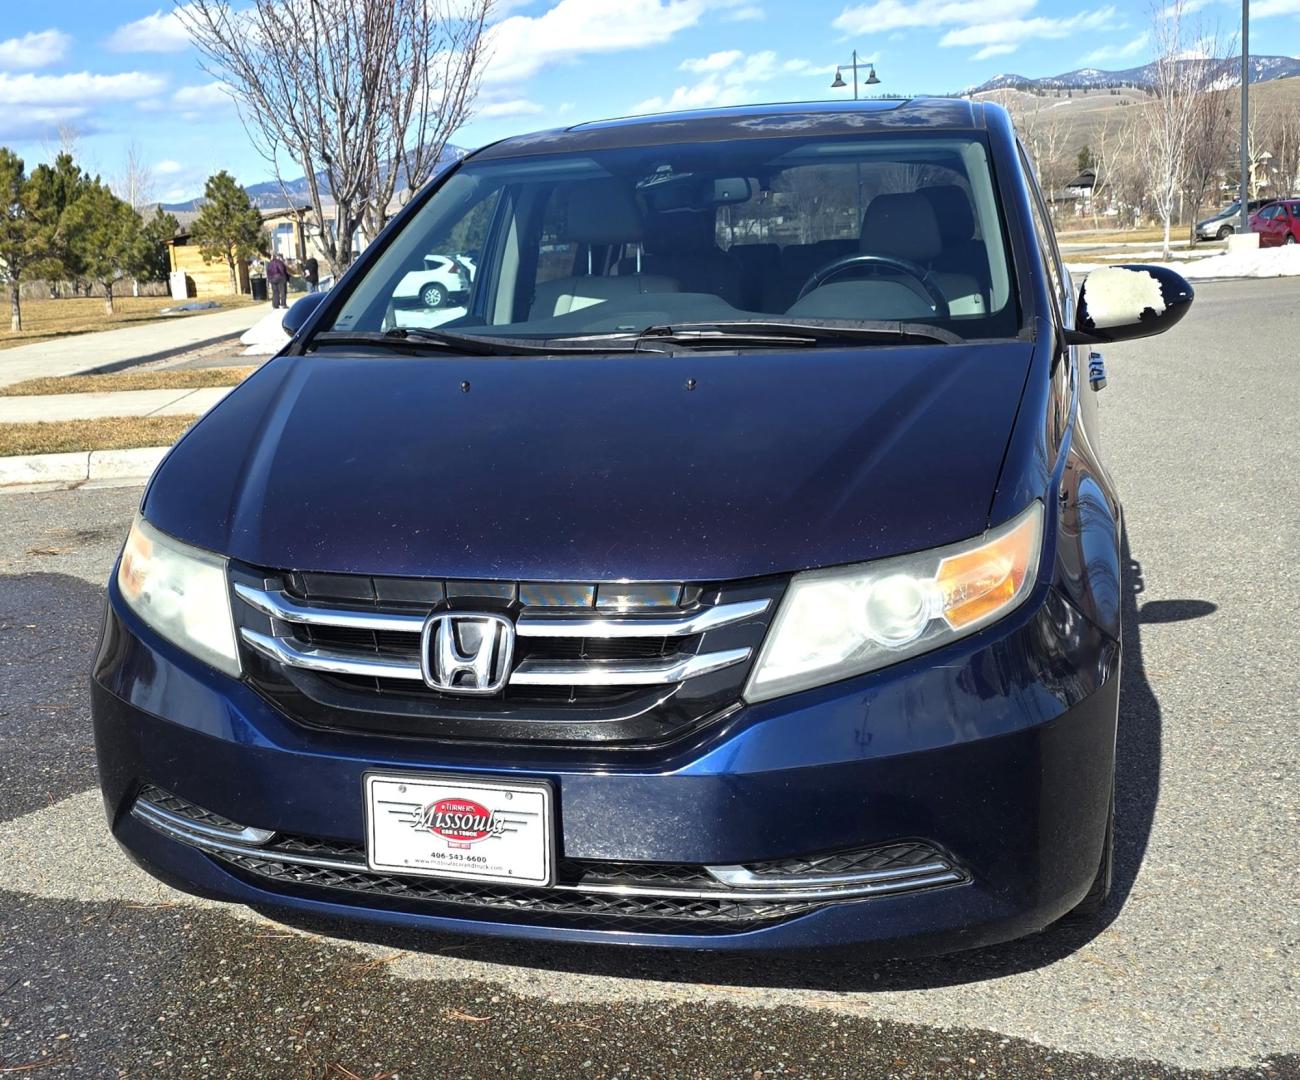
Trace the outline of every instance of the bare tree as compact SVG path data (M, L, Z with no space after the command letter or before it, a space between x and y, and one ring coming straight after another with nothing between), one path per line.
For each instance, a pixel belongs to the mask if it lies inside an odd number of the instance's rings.
M1188 137L1186 179L1186 206L1189 213L1189 241L1196 242L1196 221L1208 194L1214 189L1223 173L1232 151L1235 113L1233 107L1235 95L1227 90L1209 90L1200 94Z
M1166 5L1157 2L1151 11L1156 56L1153 66L1153 101L1144 111L1147 122L1145 155L1152 202L1163 227L1163 258L1171 256L1170 240L1171 224L1187 177L1191 137L1200 108L1199 97L1208 89L1211 66L1189 56L1191 36L1185 20L1188 0L1174 0Z
M138 210L154 201L156 185L153 171L146 162L139 144L133 140L127 146L119 172L113 178L110 185L114 193L131 207Z
M320 244L336 276L352 261L354 233L363 228L371 238L385 224L395 193L413 191L428 181L444 153L449 138L473 114L494 0L257 0L237 8L230 0L176 0L176 12L203 56L205 69L228 88L258 149L280 177L281 155L303 171ZM325 210L333 202L332 223Z
M110 185L114 194L134 210L139 211L154 200L156 184L153 170L148 166L138 142L132 140L127 147L120 170ZM132 295L139 297L139 280L132 276Z

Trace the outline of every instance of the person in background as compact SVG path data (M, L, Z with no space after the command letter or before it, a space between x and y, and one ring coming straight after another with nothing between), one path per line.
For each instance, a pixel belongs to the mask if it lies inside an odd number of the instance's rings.
M279 253L274 253L266 265L266 275L269 286L272 308L287 308L287 287L289 274L287 265Z
M309 256L303 260L301 265L309 293L314 293L318 291L319 283L319 264L317 259L313 256Z

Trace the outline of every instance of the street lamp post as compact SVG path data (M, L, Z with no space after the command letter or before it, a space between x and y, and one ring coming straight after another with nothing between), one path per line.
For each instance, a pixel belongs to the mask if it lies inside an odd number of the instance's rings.
M1249 91L1250 73L1249 50L1249 0L1242 0L1241 55L1241 88L1240 99L1241 111L1239 161L1240 166L1239 187L1240 216L1239 231L1243 234L1249 233L1249 213L1250 173L1251 163L1249 159Z
M851 65L853 76L853 95L855 100L859 100L859 60L856 48L853 52ZM879 84L881 80L877 76L874 69L874 63L867 62L868 74L863 81L864 85L873 86ZM831 85L833 89L843 88L847 85L842 77L841 66L837 66L835 77Z

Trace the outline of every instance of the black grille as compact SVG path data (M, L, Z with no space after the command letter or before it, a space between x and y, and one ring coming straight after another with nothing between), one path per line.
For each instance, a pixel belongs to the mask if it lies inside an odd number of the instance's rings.
M803 877L829 876L910 868L943 859L932 846L921 842L904 842L876 848L748 864L747 868L755 874L765 878L780 878L795 875Z
M704 899L630 896L454 882L437 879L313 867L244 854L219 853L215 856L249 876L307 896L316 891L362 893L381 905L428 914L464 917L467 908L501 921L572 928L681 933L735 933L794 917L818 906L810 902L737 901L724 897Z
M193 804L151 784L142 785L137 799L174 814L200 824L235 832L243 830L244 826L213 812Z
M456 739L492 743L533 742L556 744L591 743L614 747L660 746L734 710L784 586L784 578L729 584L551 584L453 581L271 571L231 564L231 580L258 589L279 589L303 603L422 617L435 610L495 611L517 617L522 611L591 617L615 611L601 602L617 603L619 612L661 617L693 612L706 605L768 599L764 613L690 637L579 638L518 636L514 661L661 661L671 656L749 649L750 660L669 686L509 685L497 695L471 698L438 692L417 679L313 672L279 663L242 644L243 663L252 685L291 718L309 726L423 738ZM237 598L234 606L237 625L262 634L282 634L301 645L410 663L419 661L418 634L276 621Z

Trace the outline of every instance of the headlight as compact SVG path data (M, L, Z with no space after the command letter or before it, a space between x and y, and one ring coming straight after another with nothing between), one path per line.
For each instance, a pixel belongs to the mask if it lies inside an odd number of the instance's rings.
M240 669L227 584L226 560L207 551L186 545L160 532L137 515L120 558L117 581L123 599L140 618L165 639L229 675L239 677Z
M1033 588L1042 541L1043 506L1037 501L1017 517L977 539L926 552L852 566L795 575L783 599L745 690L745 700L756 702L868 672L966 636L1012 611Z

